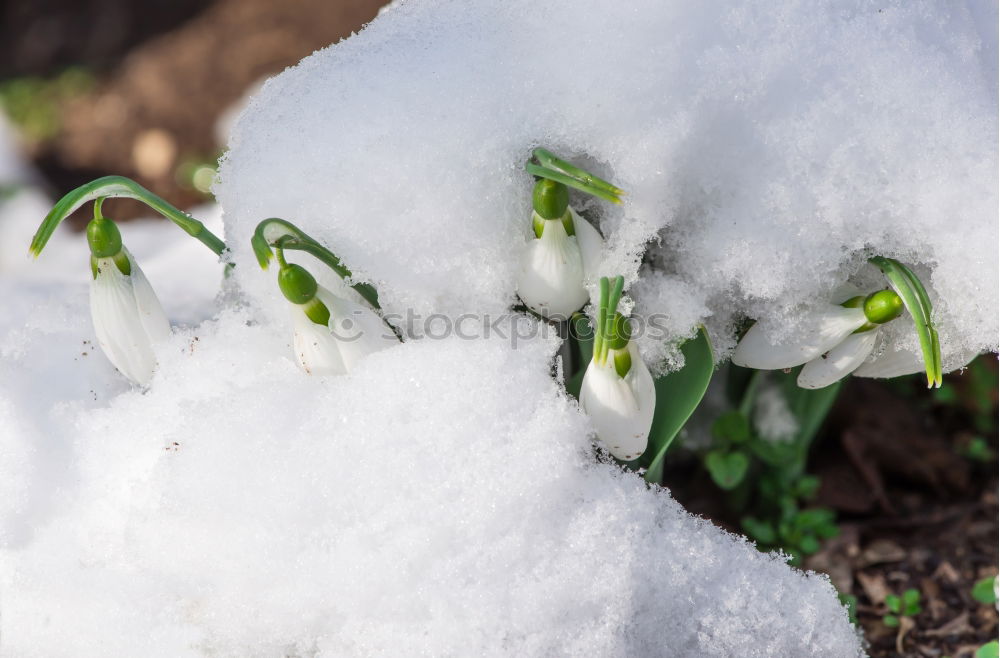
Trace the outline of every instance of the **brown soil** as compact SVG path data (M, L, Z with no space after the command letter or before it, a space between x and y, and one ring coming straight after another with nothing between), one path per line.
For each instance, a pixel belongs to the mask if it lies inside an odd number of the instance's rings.
M217 119L259 81L297 63L302 57L352 34L373 18L384 0L354 0L346 3L322 0L217 0L174 28L135 47L100 79L96 90L71 100L62 110L61 129L54 139L35 145L34 159L59 194L101 175L118 174L131 177L178 206L187 207L205 198L179 181L176 175L177 166L187 160L212 162L222 150L214 130ZM100 28L118 35L124 29L107 29L108 12L98 12L92 20L79 15L73 3L56 3L64 11L57 16L72 16L86 35L78 38L86 44L97 38L92 31ZM141 206L130 201L115 201L105 206L114 217L122 218L142 212ZM120 20L126 24L135 12L126 12ZM31 49L21 38L21 50ZM43 61L60 61L53 55Z
M816 504L837 510L840 535L824 542L819 552L805 559L803 567L828 574L839 591L857 596L857 616L873 658L896 656L970 658L979 647L998 636L997 607L977 602L970 593L977 580L997 574L998 558L997 458L982 462L963 456L972 435L983 436L996 454L996 357L987 355L981 359L991 369L993 384L987 399L975 399L967 376L955 374L944 378L958 390L959 401L941 405L914 377L901 384L858 379L848 380L814 448L809 470L822 479ZM685 507L736 533L740 523L704 472L691 477L689 468L667 473L667 483ZM920 590L922 611L894 629L883 624L886 594L899 595L911 587Z

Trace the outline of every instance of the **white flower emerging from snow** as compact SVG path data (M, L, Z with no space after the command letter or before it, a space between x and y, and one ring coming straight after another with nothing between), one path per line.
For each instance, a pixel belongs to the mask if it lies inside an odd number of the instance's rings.
M804 364L797 381L800 387L811 389L823 388L856 371L865 364L864 376L875 377L893 376L921 370L919 363L906 372L899 372L897 367L890 368L893 374L884 374L877 361L871 364L865 363L875 347L879 326L897 318L904 309L902 299L892 290L882 290L866 297L855 297L840 305L830 304L802 322L792 336L782 342L774 343L759 323L752 326L737 346L732 358L735 365L765 370L790 368Z
M604 241L595 228L569 207L561 219L543 219L536 211L533 215L534 224L541 227L540 236L528 242L522 255L517 288L518 294L527 306L544 317L565 319L586 304L590 297L584 284L593 276L593 269L599 262Z
M596 228L570 208L567 184L618 204L620 189L554 156L543 149L536 149L534 155L544 166L527 163L528 171L542 177L535 185L533 193L532 227L534 235L526 244L521 256L517 285L517 292L522 301L533 311L546 318L565 320L590 300L585 284L591 280L600 261L604 242Z
M629 324L627 319L616 311L623 284L623 277L617 277L614 288L609 298L609 283L606 277L601 279L601 293L593 356L584 376L579 397L581 405L590 418L600 439L615 458L626 462L638 459L646 449L655 408L656 396L653 379L634 344L629 339Z
M349 373L357 362L370 354L398 343L397 339L388 326L371 310L354 301L342 298L317 284L314 278L303 267L284 262L282 252L278 249L278 258L281 265L278 280L282 292L291 303L291 312L294 330L293 346L298 364L307 373L318 375L339 375Z
M170 336L170 326L160 303L148 281L130 253L123 247L119 231L112 221L102 217L95 217L88 226L87 235L91 251L92 278L90 288L90 302L92 319L98 343L112 364L130 380L141 385L148 384L155 370L156 360L154 345Z

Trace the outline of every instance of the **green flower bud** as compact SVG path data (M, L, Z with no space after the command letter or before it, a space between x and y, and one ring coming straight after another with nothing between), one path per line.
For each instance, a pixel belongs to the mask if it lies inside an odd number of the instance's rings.
M891 290L882 290L870 295L865 299L864 306L864 313L869 322L876 324L884 324L900 316L904 309L903 301L900 296Z
M611 350L614 360L615 369L619 377L625 378L632 366L632 361L630 353L627 347L626 348Z
M93 257L98 258L108 258L117 256L122 251L122 241L120 231L114 222L104 217L98 216L89 222L86 230L88 243Z
M544 178L536 183L533 190L533 208L538 215L545 219L560 219L567 213L569 197L567 187L560 183Z
M315 278L304 268L295 264L283 264L278 274L278 284L284 296L291 302L295 304L305 304L314 299L318 288Z
M303 305L303 309L307 317L316 324L323 326L329 326L330 314L328 308L317 298L315 297Z

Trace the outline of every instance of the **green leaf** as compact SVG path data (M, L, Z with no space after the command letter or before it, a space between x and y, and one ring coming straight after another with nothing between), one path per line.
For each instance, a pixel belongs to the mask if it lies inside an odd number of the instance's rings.
M921 607L919 603L921 597L920 592L916 589L911 588L905 591L902 596L902 600L904 607L903 611L905 615L913 615L917 614L921 611Z
M646 468L645 478L647 482L658 483L662 480L665 455L671 443L703 398L714 371L714 358L712 346L704 327L699 327L697 335L683 344L681 350L685 360L685 366L677 371L668 373L655 381L656 403L647 449L640 458L639 463Z
M813 535L805 535L799 543L799 547L804 554L809 555L819 552L820 546L819 540Z
M730 490L736 487L745 477L749 464L749 459L745 453L741 452L726 453L719 450L712 450L705 456L705 464L712 478L719 487L726 490Z
M852 624L857 625L857 597L851 594L838 593L838 597L841 603L847 610L849 619Z
M976 652L974 658L1000 658L1000 642L994 640L979 648Z
M800 511L793 520L796 527L806 529L815 529L832 523L834 519L834 512L826 508L814 508Z
M569 336L572 364L563 364L567 374L565 385L567 392L575 398L578 398L584 375L594 353L595 333L586 314L576 312L570 319Z
M712 434L715 438L734 443L742 443L748 441L751 435L751 430L749 420L742 414L738 411L730 411L719 416L713 424L711 430Z
M808 500L815 497L819 489L820 481L818 477L814 476L803 476L796 482L794 486L797 497Z
M793 441L768 441L754 437L749 443L749 447L753 454L769 465L780 468L788 466L794 463L797 457L799 452L797 447Z
M887 607L891 612L898 613L901 611L901 600L899 596L892 594L888 594L885 598L885 603Z
M975 600L985 604L993 604L997 603L997 598L995 590L995 584L996 576L984 578L976 582L971 592L972 595Z
M536 148L531 155L541 164L536 164L529 160L524 167L532 175L549 179L592 195L617 204L621 203L620 195L624 194L624 191L610 183L566 161L560 159L550 152L542 148Z
M754 517L748 516L741 519L741 524L745 532L758 543L768 545L772 545L777 543L777 535L772 524Z
M891 628L895 628L899 626L899 620L897 616L893 615L885 615L882 619L884 625Z
M33 237L29 250L37 258L60 223L73 212L89 201L105 198L131 198L142 202L152 209L173 222L190 235L203 243L217 255L221 255L226 249L225 243L210 231L199 221L178 209L132 180L121 176L105 176L79 187L68 193L59 200L48 214Z
M932 307L926 289L910 269L895 259L877 256L868 260L880 269L900 296L914 321L924 359L929 388L940 387L942 380L941 354L938 335L932 320Z

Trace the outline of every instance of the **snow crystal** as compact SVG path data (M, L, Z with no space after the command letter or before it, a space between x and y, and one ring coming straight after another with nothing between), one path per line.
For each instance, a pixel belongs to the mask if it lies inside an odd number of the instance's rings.
M513 302L518 250L528 234L531 180L521 167L534 146L543 145L622 185L629 193L621 208L572 197L597 222L609 241L602 272L636 283L643 254L667 276L635 286L641 309L676 316L676 339L692 334L694 323L706 322L724 358L736 319L746 316L789 325L846 280L860 275L878 289L885 282L864 259L875 252L913 264L926 277L937 312L947 369L963 365L974 353L996 348L998 305L996 3L990 2L755 0L717 4L647 0L633 3L512 1L468 3L429 0L395 5L356 37L316 54L266 84L237 124L219 189L237 262L252 263L247 237L258 220L275 214L298 223L338 252L359 277L378 284L387 308L427 314L496 311ZM240 282L268 307L280 303L271 278L247 266L238 274ZM887 335L898 346L918 354L915 332L907 320L893 323ZM665 357L667 341L640 345L652 367Z

